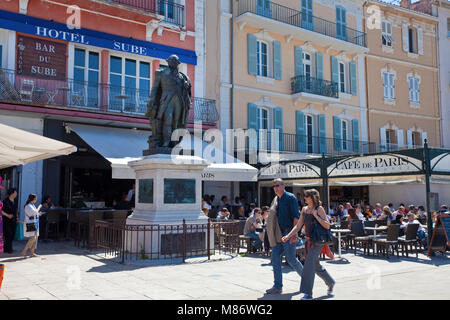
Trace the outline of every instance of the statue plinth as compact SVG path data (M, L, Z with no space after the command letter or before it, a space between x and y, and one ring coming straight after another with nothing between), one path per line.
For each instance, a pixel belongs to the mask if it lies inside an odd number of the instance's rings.
M172 153L172 148L168 147L149 147L149 149L145 150L143 150L143 155L144 157L147 156L160 154L169 155Z

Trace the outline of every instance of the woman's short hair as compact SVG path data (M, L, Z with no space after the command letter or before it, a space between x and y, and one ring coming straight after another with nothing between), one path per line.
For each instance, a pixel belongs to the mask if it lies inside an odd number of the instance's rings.
M315 189L307 189L309 190L305 190L304 195L305 198L310 196L313 201L314 207L317 207L321 205L320 196L319 192Z
M392 214L388 206L384 206L383 208L383 212L387 215L392 216Z

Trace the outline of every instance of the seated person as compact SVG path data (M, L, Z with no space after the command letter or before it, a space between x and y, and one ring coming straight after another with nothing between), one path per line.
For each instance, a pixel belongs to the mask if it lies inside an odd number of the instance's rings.
M392 212L391 212L389 207L388 206L384 206L381 215L378 217L377 217L376 221L378 225L389 225L393 219Z
M410 224L419 224L419 227L417 233L417 237L421 242L424 246L426 249L427 243L427 235L424 229L418 220L415 219L415 216L413 212L409 212L406 216L407 217L407 221L402 221L402 223L399 227L406 233L407 226Z
M230 213L227 208L224 207L218 212L217 217L217 221L224 221L229 220L230 216Z
M114 209L119 210L131 210L132 206L131 202L129 201L128 194L123 192L121 201L118 202L114 207Z
M261 209L259 208L255 208L254 211L254 215L247 218L244 228L244 235L253 239L254 240L253 245L253 249L257 250L261 248L261 245L264 240L264 232L257 232L256 229L262 227L261 218Z
M344 216L344 207L343 205L339 205L336 211L329 215L333 216L331 217L340 218L342 220Z

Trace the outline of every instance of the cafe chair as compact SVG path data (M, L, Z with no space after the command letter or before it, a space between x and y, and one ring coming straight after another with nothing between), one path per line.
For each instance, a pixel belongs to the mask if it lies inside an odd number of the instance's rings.
M84 213L78 212L75 211L76 230L75 241L75 245L79 247L86 247L87 243L88 243L89 229L89 215L88 213Z
M34 89L35 87L35 82L34 80L26 79L21 79L21 86L19 91L20 95L22 101L31 102L32 102Z
M410 247L412 252L412 247L414 244L416 253L416 258L418 258L418 244L417 233L419 228L419 224L408 224L407 226L405 235L398 238L399 245L401 246L402 254L403 257L405 252L406 253L406 257L408 257L408 244Z
M396 224L392 224L388 227L387 232L387 234L386 238L374 238L373 243L377 245L377 254L378 256L380 251L383 251L383 255L385 255L388 259L389 257L389 252L391 248L395 248L397 253L397 257L399 257L398 242L399 233L400 225Z
M346 249L349 247L353 249L354 249L354 238L356 237L360 237L365 236L363 225L361 221L353 221L351 224L351 233L346 235L345 240L346 245ZM347 220L347 224L349 223Z
M370 242L371 238L365 234L364 227L361 221L354 221L356 222L352 222L352 227L351 227L353 238L354 252L355 256L359 244L361 248L365 249L364 250L364 254L366 254L366 250L368 253L369 240Z
M48 234L50 226L51 224L54 228L55 232L55 240L58 241L59 239L59 231L60 215L59 211L50 210L46 215L47 215L47 221L45 227L45 239L48 239Z

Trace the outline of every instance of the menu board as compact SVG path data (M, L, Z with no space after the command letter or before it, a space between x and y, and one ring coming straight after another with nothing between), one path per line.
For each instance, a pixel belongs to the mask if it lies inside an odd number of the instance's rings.
M436 225L433 231L433 236L432 234L431 242L429 246L427 255L430 256L431 252L436 251L440 251L445 252L447 245L450 245L449 237L450 231L450 215L446 214L441 214L437 219Z
M195 190L196 186L195 183L195 179L164 179L164 204L170 204L189 203L191 204L197 202L195 201L196 195Z
M139 182L139 193L138 202L141 203L153 203L153 179L140 179Z

